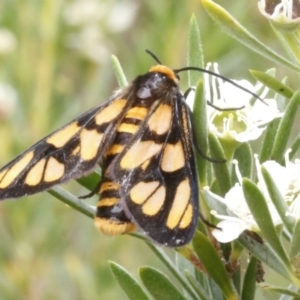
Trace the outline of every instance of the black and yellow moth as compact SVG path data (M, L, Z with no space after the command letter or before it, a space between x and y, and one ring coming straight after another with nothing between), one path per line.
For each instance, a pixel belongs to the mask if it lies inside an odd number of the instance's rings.
M196 229L199 216L199 188L195 160L191 118L191 112L179 87L179 78L177 73L184 70L197 68L184 68L176 71L159 64L150 69L148 73L137 77L133 82L126 87L118 90L105 102L83 114L66 125L42 139L0 170L0 200L25 196L46 190L55 185L89 174L99 163L102 169L102 177L95 191L99 196L95 221L96 227L105 234L114 235L131 232L138 229L157 243L171 247L178 247L189 243Z

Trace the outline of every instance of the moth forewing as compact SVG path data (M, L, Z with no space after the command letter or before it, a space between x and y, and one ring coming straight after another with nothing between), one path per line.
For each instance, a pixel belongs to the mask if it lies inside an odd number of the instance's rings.
M106 102L90 110L61 128L44 138L0 170L0 199L19 197L42 191L73 178L81 177L89 173L100 163L103 171L101 182L97 186L95 192L99 194L99 199L95 221L96 227L105 234L113 235L130 232L138 228L157 243L172 247L182 246L190 241L196 228L198 217L198 185L194 159L193 144L189 117L184 99L179 90L177 75L170 69L159 64L144 75L139 76L127 87L118 91Z

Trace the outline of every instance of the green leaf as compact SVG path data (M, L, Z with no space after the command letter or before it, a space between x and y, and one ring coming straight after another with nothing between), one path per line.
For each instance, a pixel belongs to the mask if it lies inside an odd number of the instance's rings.
M185 271L185 274L188 281L193 288L195 292L196 292L199 297L199 299L206 300L212 300L211 296L210 298L207 292L193 276L187 271Z
M289 158L292 159L295 155L299 149L300 147L300 135L297 135L291 144L291 148L290 146L291 152L289 154Z
M235 159L239 162L238 165L240 172L243 178L244 177L251 178L253 170L253 153L249 143L244 143L239 147L237 148L234 154L234 159ZM234 170L232 170L232 183L238 182L238 179ZM231 167L234 169L234 166Z
M213 167L216 178L221 192L223 196L228 192L231 187L230 175L229 172L228 167L226 163L213 163ZM208 135L209 147L212 158L215 159L221 160L225 158L223 150L221 145L215 135L210 132Z
M277 54L276 52L265 46L265 44L259 40L249 32L236 20L225 10L220 6L210 0L201 0L202 3L206 11L215 22L226 32L231 36L249 48L263 56L275 62L276 64L279 63L292 69L299 72L300 68L295 64L283 57Z
M156 246L149 242L147 244L156 255L164 264L169 270L172 274L181 284L185 290L191 297L192 298L196 300L198 298L197 297L194 292L186 281L186 279L176 268L173 263L170 259L164 252L161 248ZM183 251L184 248L189 246L187 246L179 248Z
M253 256L251 256L251 258L249 262L248 263L247 269L244 278L242 292L241 296L241 300L253 300L255 295L256 287L256 283L257 263L257 259Z
M294 218L290 216L287 216L286 213L288 211L288 207L279 190L278 190L277 186L272 177L267 170L267 169L262 166L261 169L264 180L268 190L268 192L273 203L289 233L292 234L293 230L294 230L295 222Z
M287 98L291 98L293 96L294 92L291 88L286 85L276 78L264 72L254 70L250 70L250 72L255 78L266 86L273 90L279 94L280 94Z
M258 188L256 184L246 178L244 178L242 183L243 191L246 201L252 213L254 218L260 229L263 235L268 242L276 253L281 259L284 264L288 270L292 269L287 255L282 245L278 236L271 217L266 201L262 193Z
M196 151L197 165L198 175L201 186L207 185L206 171L207 169L207 160L200 154L205 154L206 156L208 145L208 131L207 110L207 106L206 101L204 95L203 81L201 79L198 83L196 88L195 99L192 118L195 141L196 147L195 146ZM201 153L198 152L201 151Z
M192 264L192 263L178 252L175 252L175 260L177 268L180 273L183 273L188 270L191 275L192 273L195 278L196 271L195 267Z
M142 281L145 286L150 293L155 299L160 300L162 299L167 300L185 300L185 298L167 277L166 275L156 269L149 267L141 267L139 270L139 274Z
M299 299L300 299L300 293L299 293L295 291L290 290L292 289L288 289L283 287L279 287L274 285L268 284L260 284L260 285L263 289L268 291L269 290L277 292L281 294L288 295L294 297L294 300ZM294 289L296 290L295 286Z
M292 237L290 248L289 258L293 258L299 255L300 251L300 221L299 218L296 222Z
M114 262L110 261L109 265L114 276L118 282L122 289L130 300L149 300L149 298L143 289L137 281L121 266Z
M276 271L276 272L289 280L290 278L290 274L279 258L269 246L270 245L266 244L261 240L256 238L255 235L253 238L253 233L249 232L245 232L240 235L240 236L238 240L243 246L249 250L249 252L272 269Z
M238 296L227 273L224 265L218 253L209 240L205 235L197 231L193 240L193 247L198 256L208 273L211 277L216 283L222 291L225 298L228 300L238 299Z
M113 55L111 57L115 74L116 77L119 85L121 87L126 87L128 84L127 80L120 63L117 57Z
M297 91L294 95L289 102L279 125L275 139L273 142L274 143L271 155L272 158L278 162L282 162L284 154L292 128L296 115L298 107L300 103L300 91Z
M265 134L264 138L260 152L260 162L262 163L270 159L274 143L275 135L276 137L278 127L280 123L280 119L278 118L276 119L275 119L269 123L266 130L265 129Z
M91 218L94 218L96 212L95 208L86 204L82 201L59 186L55 186L46 191L56 198L63 202L69 206L82 213Z
M224 297L222 292L220 288L213 279L209 277L208 280L209 287L210 289L211 297L215 300L224 300Z
M97 186L99 183L101 179L101 175L95 171L87 176L76 179L76 180L78 183L86 188L91 191L94 191Z
M197 67L204 68L203 50L202 49L201 39L199 27L196 18L194 14L193 14L190 20L190 23L188 39L188 46L187 65ZM188 71L188 86L196 86L197 83L199 79L199 75L197 72L193 71Z
M221 197L214 193L210 193L208 189L206 188L205 188L201 190L201 195L210 209L215 211L222 215L227 215L227 209L226 205L222 202L217 199L221 199L219 198Z
M296 22L278 22L273 20L272 19L270 23L276 34L278 39L285 50L293 60L294 62L299 64L300 62L299 41L299 37L297 33L298 27L298 23Z

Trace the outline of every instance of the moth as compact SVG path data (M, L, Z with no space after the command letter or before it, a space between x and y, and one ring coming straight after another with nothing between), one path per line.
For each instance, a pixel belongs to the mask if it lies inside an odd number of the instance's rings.
M176 71L165 66L151 53L159 64L151 68L146 74L138 76L133 82L126 87L118 90L105 102L93 108L56 131L45 137L5 166L0 171L0 200L34 194L48 189L55 185L89 174L99 163L102 169L102 177L94 192L100 195L94 224L103 234L114 235L132 232L138 229L156 243L170 247L179 247L189 243L195 232L199 216L199 190L195 158L191 118L191 112L179 87L179 72L192 68L184 68Z

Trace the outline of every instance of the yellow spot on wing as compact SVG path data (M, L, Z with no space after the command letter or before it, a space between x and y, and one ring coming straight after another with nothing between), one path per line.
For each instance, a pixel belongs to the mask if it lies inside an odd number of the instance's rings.
M59 179L64 175L65 167L63 163L61 163L53 157L50 157L48 160L44 174L44 181L49 182L55 181Z
M137 204L141 204L148 199L151 194L156 190L160 183L159 181L152 181L150 182L140 182L138 183L134 186L133 187L130 192L130 196L132 201Z
M96 130L91 130L83 129L80 134L80 145L81 149L80 150L81 158L84 160L89 160L94 159L98 152L102 140L103 134L98 133Z
M27 175L25 181L25 183L29 185L34 186L40 183L42 180L44 168L46 161L46 159L42 159L36 163L30 170Z
M139 128L139 126L137 125L125 123L122 123L118 126L117 131L120 132L124 132L133 134L136 133Z
M187 206L189 202L191 193L189 181L190 180L186 179L182 181L181 181L177 188L171 209L169 213L167 221L167 225L170 229L174 229L178 224L181 220L182 216L186 210Z
M100 193L104 192L102 191L113 190L118 190L119 188L119 184L118 184L114 182L103 182L105 183L101 184Z
M78 146L75 148L74 149L71 154L71 155L75 155L74 156L78 154L80 150L80 146Z
M155 193L150 196L142 207L143 213L149 216L152 216L157 214L162 207L165 201L166 194L166 190L164 186L160 186L155 192Z
M11 184L20 174L27 166L30 162L32 159L34 155L34 153L35 152L31 151L27 153L26 153L22 158L13 165L8 170L3 177L1 182L0 184L0 188L5 188Z
M191 204L189 204L180 222L179 227L179 228L183 229L189 226L191 223L193 215L193 208Z
M135 119L144 120L147 115L148 111L146 108L142 107L133 107L126 113L125 118L131 118Z
M116 99L106 107L101 110L95 117L95 121L97 125L100 125L111 121L118 116L124 107L126 105L127 101L126 99Z
M166 172L173 172L179 169L184 167L185 163L184 151L183 150L182 144L179 140L175 145L171 144L167 144L163 152L163 155L161 165L161 169Z
M146 141L142 142L138 140L128 150L122 159L120 164L123 169L132 169L137 167L143 163L147 160L155 155L161 150L162 146L162 144L156 144L155 142L151 141Z
M106 155L112 155L120 153L124 148L124 145L119 144L115 144L111 146L106 153Z
M119 198L114 197L112 198L106 198L100 199L100 200L97 205L98 207L107 206L112 206L116 204L118 201L119 203Z
M8 170L6 169L0 173L0 183L2 179Z
M95 225L98 230L102 233L106 235L113 236L122 234L132 232L136 230L136 226L133 223L129 222L112 219L100 218L96 217L95 220Z
M149 119L148 124L149 128L157 134L161 135L166 133L169 129L171 125L172 117L172 109L170 105L162 104L161 103Z
M76 121L63 128L54 133L49 137L47 138L46 142L53 145L57 148L59 148L63 146L80 130L80 125L79 127Z
M141 166L141 168L144 170L147 170L145 169L149 166L150 160L150 159L146 160Z

